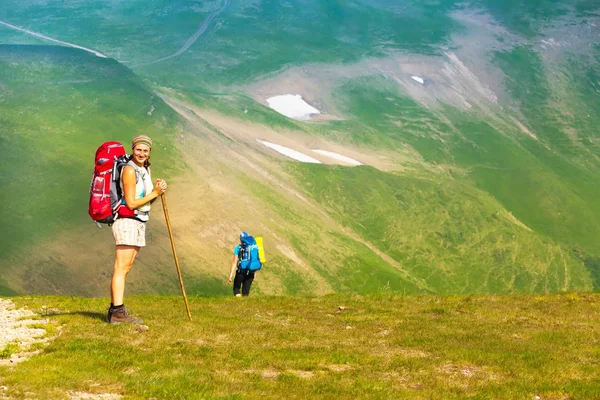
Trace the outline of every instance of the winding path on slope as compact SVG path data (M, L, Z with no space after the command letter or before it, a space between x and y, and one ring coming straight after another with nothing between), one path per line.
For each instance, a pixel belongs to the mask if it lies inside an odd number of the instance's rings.
M199 37L205 33L213 19L225 11L229 7L231 0L224 0L223 5L219 9L212 13L204 20L202 24L198 29L186 42L178 51L168 56L160 58L156 60L132 65L132 67L136 67L148 65L156 63L170 59L178 56L182 54L186 51L197 41Z
M9 28L20 31L33 36L46 40L50 41L69 47L80 49L91 53L99 57L103 58L107 58L107 56L97 51L77 45L72 43L66 42L46 36L42 34L25 29L15 25L13 25L3 21L0 21L0 25L3 25Z

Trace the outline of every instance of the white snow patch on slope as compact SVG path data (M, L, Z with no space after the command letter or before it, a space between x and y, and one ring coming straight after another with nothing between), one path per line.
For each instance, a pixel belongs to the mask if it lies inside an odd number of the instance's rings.
M412 75L414 76L411 76L412 79L417 82L421 84L424 84L424 79L418 76Z
M309 163L314 163L321 164L320 161L307 155L286 147L258 139L257 141L265 146L270 148L284 155L297 161Z
M300 95L285 94L271 97L267 99L270 108L290 118L300 120L305 120L310 119L311 116L315 114L320 114L320 111L305 102Z
M327 151L326 150L314 149L313 151L316 153L329 157L336 160L341 161L350 165L356 166L363 165L362 163L356 160L338 153Z

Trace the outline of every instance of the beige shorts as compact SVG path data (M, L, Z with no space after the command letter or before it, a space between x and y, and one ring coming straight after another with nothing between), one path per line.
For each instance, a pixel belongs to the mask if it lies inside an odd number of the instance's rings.
M138 220L130 218L119 218L113 223L112 228L113 235L115 239L116 245L126 245L144 247L145 245L145 232L146 224Z

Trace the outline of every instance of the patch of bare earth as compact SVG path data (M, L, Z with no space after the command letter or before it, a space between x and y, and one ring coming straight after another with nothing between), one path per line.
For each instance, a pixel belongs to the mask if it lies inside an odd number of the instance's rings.
M417 349L401 348L390 348L386 346L378 351L375 351L374 354L383 358L383 359L390 360L397 357L404 358L436 358L429 353ZM386 343L382 341L383 344Z
M247 374L256 374L261 376L265 379L276 379L281 373L278 371L272 369L260 370L248 369L250 370L244 370L243 372Z
M402 168L404 162L415 162L415 153L409 149L396 149L392 151L374 151L355 147L326 140L317 136L307 135L300 132L282 129L276 130L267 126L236 119L211 110L202 109L195 106L163 95L163 99L174 109L191 123L197 125L199 120L209 124L237 144L242 144L246 147L264 155L285 160L290 159L269 149L256 141L257 139L280 145L310 156L325 164L349 165L347 163L313 152L313 149L320 149L337 153L382 170L397 170Z
M263 378L268 379L275 379L279 376L279 372L278 372L274 370L263 370L262 373Z
M334 372L346 372L352 369L352 366L348 364L328 364L326 365L322 365L321 367L327 370Z
M498 375L492 372L488 368L472 365L458 365L451 363L446 363L436 368L439 378L451 385L463 388L467 388L475 385L482 384L492 381L498 381L499 379Z
M71 400L119 400L124 396L117 394L113 394L107 393L101 394L97 394L82 392L69 392L68 394Z
M288 184L289 178L281 179L279 166L273 163L270 157L262 157L260 150L264 151L261 145L258 152L248 150L255 144L254 139L259 135L267 136L271 134L276 141L288 140L293 141L297 136L300 140L320 140L316 138L306 138L295 132L277 132L266 127L237 120L219 114L213 111L202 110L192 105L182 103L163 97L170 105L193 124L198 124L198 118L208 121L221 132L235 141L246 142L242 152L237 146L231 148L225 147L221 144L216 145L212 150L223 154L219 157L230 160L236 165L240 165L247 170L253 170L266 183L272 184L298 200L321 217L323 221L337 230L341 229L343 233L364 244L389 263L404 273L409 279L413 279L418 286L426 289L426 284L420 280L412 278L410 274L402 268L400 264L371 244L365 241L353 232L341 226L335 221L316 204L301 193L295 188ZM387 160L394 163L390 165L384 165L384 158L380 155L372 157L373 165L377 167L388 167L383 169L399 169L396 167L389 168L397 163L400 158L396 152L392 160L392 156ZM365 160L365 153L361 151L360 156L356 156L352 153L348 153L348 148L344 146L345 150L337 152L346 154L361 161ZM319 284L324 279L317 274L311 275ZM272 237L276 237L275 231L268 234ZM193 110L192 115L185 110ZM189 163L193 164L191 158ZM261 212L257 208L256 212Z
M310 64L292 67L277 74L259 78L254 82L240 89L244 90L259 102L266 104L266 98L283 93L298 93L311 104L324 111L342 118L348 118L338 109L340 102L335 98L334 90L348 80L364 77L375 76L382 77L422 105L434 112L438 111L440 105L445 104L467 111L477 107L487 113L493 114L498 111L498 102L508 98L503 84L504 74L492 61L492 51L503 51L508 50L521 43L522 39L508 31L488 14L479 9L465 8L452 11L450 16L466 28L461 33L453 35L451 45L440 49L440 55L429 56L420 54L392 53L385 57L376 58L370 57L353 64ZM423 79L423 83L415 82L413 75Z
M5 299L0 299L0 351L4 349L8 346L14 345L18 346L18 350L7 359L0 359L0 365L9 365L18 363L41 351L27 351L34 344L47 342L49 339L42 337L46 334L46 330L38 327L29 327L34 324L37 326L48 323L48 319L35 319L39 315L27 309L16 309L12 301Z
M311 371L299 370L287 370L286 373L292 374L300 378L305 379L311 379L315 377L315 373Z
M541 29L541 33L539 41L535 44L537 49L545 61L552 63L561 59L566 54L570 54L587 55L600 36L600 16L588 16L584 19L577 18L574 9L562 16L553 20Z
M405 373L397 371L392 371L390 372L386 372L379 374L380 376L388 382L392 388L399 390L420 390L423 386L415 377L410 375L409 373Z
M550 62L566 51L583 51L600 35L600 17L591 17L575 25L571 13L543 30L542 40L538 43L511 33L483 9L466 6L452 11L449 15L466 29L452 36L451 44L441 49L440 55L430 56L417 54L391 53L385 58L366 58L354 64L309 64L293 67L268 76L258 77L255 82L240 88L260 103L266 104L266 97L287 93L296 93L327 114L349 119L340 108L340 101L335 98L335 90L349 80L363 77L376 76L384 79L433 113L442 121L449 125L454 134L461 135L444 116L442 105L450 105L466 112L474 112L489 117L490 123L500 132L521 132L537 141L537 135L528 127L528 123L519 112L519 105L513 102L505 87L505 75L493 60L495 51L509 51L520 45L533 45L544 54L544 58ZM414 81L411 76L423 77L423 84ZM404 120L392 120L401 130ZM370 165L379 166L366 161Z

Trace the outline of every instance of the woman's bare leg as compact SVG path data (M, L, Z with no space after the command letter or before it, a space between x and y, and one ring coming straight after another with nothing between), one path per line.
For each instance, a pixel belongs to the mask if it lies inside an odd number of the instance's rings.
M113 275L111 283L111 303L114 305L122 305L124 300L125 279L131 268L139 251L140 247L136 246L122 245L117 245Z

